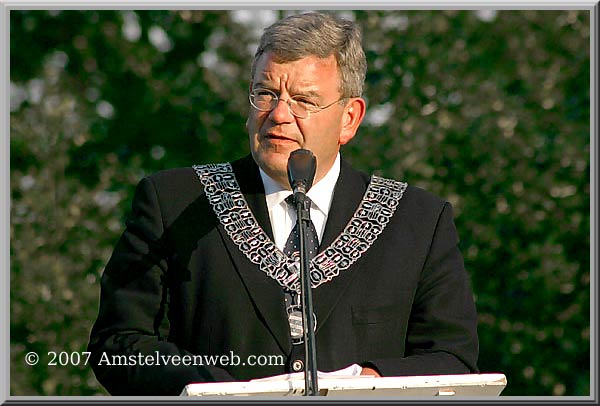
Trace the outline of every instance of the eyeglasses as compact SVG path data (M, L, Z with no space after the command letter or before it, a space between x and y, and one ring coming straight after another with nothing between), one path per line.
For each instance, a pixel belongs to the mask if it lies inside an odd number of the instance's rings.
M311 114L315 114L324 110L346 98L341 98L325 106L319 106L304 96L296 95L285 101L292 115L299 118L304 119L308 118ZM280 100L279 96L274 92L267 89L258 88L252 90L249 95L249 99L252 106L258 110L264 112L269 112L276 108Z

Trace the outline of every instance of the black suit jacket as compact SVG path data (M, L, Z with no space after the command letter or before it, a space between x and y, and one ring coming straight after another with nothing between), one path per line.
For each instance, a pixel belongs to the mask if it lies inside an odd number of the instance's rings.
M102 276L99 316L91 332L89 349L92 353L92 366L99 381L113 394L177 395L189 382L244 380L290 372L290 362L303 358L303 347L291 344L282 288L247 259L229 238L217 220L192 167L160 172L144 179L137 185L131 217ZM409 186L389 224L370 249L353 265L331 281L312 290L317 323L317 366L320 371L336 370L354 363L373 366L384 376L469 373L477 371L478 342L476 328L476 313L469 281L460 252L450 204L418 188ZM369 182L369 176L354 170L343 160L320 250L326 248L343 229L359 204ZM232 163L238 182L255 217L271 238L272 233L262 184L257 166L250 156ZM240 365L113 365L111 355L157 354L164 355L227 355ZM280 355L284 365L247 365L248 357Z

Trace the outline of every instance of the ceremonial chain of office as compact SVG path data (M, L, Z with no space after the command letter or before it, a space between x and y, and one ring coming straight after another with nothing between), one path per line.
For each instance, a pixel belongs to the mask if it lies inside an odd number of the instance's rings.
M194 169L204 187L204 192L218 219L231 239L248 259L283 287L296 292L300 292L299 269L299 262L285 255L265 233L249 208L229 162L219 164L193 165ZM346 270L362 256L375 241L384 229L393 215L407 187L406 183L380 177L373 175L369 185L358 208L342 232L329 247L311 260L310 265L311 287L315 288L339 275L340 271Z

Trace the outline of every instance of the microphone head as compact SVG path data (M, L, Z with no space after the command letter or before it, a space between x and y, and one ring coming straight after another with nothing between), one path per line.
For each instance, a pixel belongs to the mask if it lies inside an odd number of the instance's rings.
M289 157L287 167L288 177L291 188L295 193L297 188L300 187L304 189L304 193L308 192L308 191L312 185L316 171L316 158L312 152L312 151L305 149L299 149L292 152Z

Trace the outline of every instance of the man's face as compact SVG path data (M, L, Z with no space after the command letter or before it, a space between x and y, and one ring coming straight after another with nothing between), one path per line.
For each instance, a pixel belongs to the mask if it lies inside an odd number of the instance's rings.
M304 119L298 118L291 114L287 102L294 96L304 96L321 107L340 99L340 77L334 55L324 59L312 55L293 62L276 63L271 53L264 53L257 62L255 74L252 80L251 89L261 88L271 90L279 96L280 100L276 107L270 112L263 112L251 107L247 123L251 152L255 161L267 174L284 186L289 187L287 177L287 162L291 152L300 148L310 149L315 155L317 160L317 172L315 178L315 183L323 177L332 166L340 147L351 139L355 132L348 136L343 130L347 107L337 103L325 110L315 113Z

